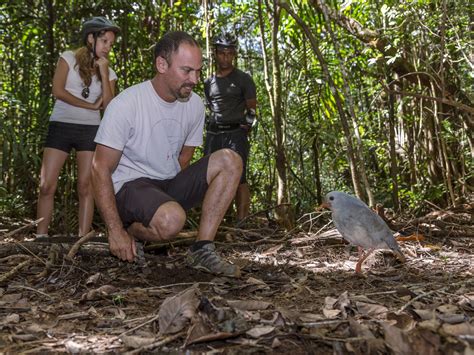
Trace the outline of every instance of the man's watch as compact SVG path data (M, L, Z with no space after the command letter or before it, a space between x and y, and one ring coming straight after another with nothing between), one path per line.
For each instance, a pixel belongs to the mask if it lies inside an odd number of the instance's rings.
M245 117L246 123L251 127L252 127L255 121L256 117L256 113L255 109L251 108L249 109L248 109Z

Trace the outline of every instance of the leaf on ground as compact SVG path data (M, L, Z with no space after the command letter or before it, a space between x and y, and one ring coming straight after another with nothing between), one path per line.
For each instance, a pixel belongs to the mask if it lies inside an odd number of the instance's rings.
M31 323L33 324L29 324L25 329L25 332L32 333L41 333L45 331L41 325L37 323Z
M393 312L389 312L387 315L387 320L393 320L396 322L394 325L402 330L409 331L416 327L417 322L413 319L413 317L406 313L402 313L398 314Z
M278 244L262 252L261 255L266 256L273 255L277 253L283 246L283 244Z
M349 296L347 291L344 291L339 297L335 306L336 309L340 309L342 313L344 319L347 318L347 310L351 309L350 308L350 301Z
M81 344L73 340L69 340L67 341L66 341L64 345L65 345L67 351L73 354L82 353L86 352L87 350L87 346L83 344Z
M351 318L350 320L349 318L349 323L350 329L352 333L355 337L358 337L368 339L375 339L374 335L367 325L360 323L357 321Z
M416 335L411 337L410 341L414 354L433 355L440 353L441 345L441 338L439 333L435 333L429 330L423 329L418 329Z
M0 305L10 304L18 301L21 299L22 295L21 293L14 293L10 294L6 294L1 297L0 301Z
M466 322L465 323L457 324L443 324L441 328L442 332L448 335L455 336L474 337L474 325Z
M195 314L200 301L198 298L198 292L197 287L193 286L174 296L166 298L162 304L159 311L159 327L161 335L174 333L178 332L184 328L188 322Z
M264 282L265 281L253 277L249 277L245 282L248 284L255 285L259 285L268 286L268 284Z
M215 329L212 324L208 322L206 317L200 314L194 316L192 321L193 323L191 327L189 328L187 337L185 341L185 346L198 343L213 341L218 340L222 340L235 337L241 334L238 332L231 332L219 331Z
M350 301L347 290L340 295L338 299L331 297L326 297L323 308L323 313L326 318L335 318L341 315L344 319L347 318L347 309L350 309Z
M191 344L195 342L199 339L214 332L210 325L206 321L201 314L197 314L192 320L192 324L188 331L186 340L185 345Z
M356 302L356 306L358 311L360 314L375 318L381 319L382 318L386 318L388 310L388 308L384 306L376 304L367 303L361 302Z
M300 314L298 311L292 310L285 308L278 308L277 310L283 319L286 324L292 324L299 323L299 318ZM274 319L276 318L278 317L274 317Z
M420 329L426 329L435 332L437 332L441 324L438 320L434 319L429 319L431 320L426 320L418 323L418 327L422 328Z
M444 322L444 323L453 324L461 323L469 319L468 318L468 317L463 314L441 314L437 316L439 317L438 318Z
M316 322L326 319L325 318L319 314L306 313L302 313L299 317L300 321L305 323Z
M275 329L275 327L271 326L257 326L247 331L246 334L253 338L258 338L268 334L274 331Z
M287 321L286 323L285 319L280 312L274 312L272 320L271 319L270 324L272 324L278 327L282 327L286 325Z
M338 299L328 296L326 298L325 296L324 308L327 309L334 309L335 305Z
M280 342L278 338L274 338L271 345L272 349L274 349L280 346L281 346L282 343Z
M101 275L101 273L95 273L86 280L86 285L88 286L93 285L97 283Z
M384 330L384 337L386 342L388 346L395 354L400 355L409 355L413 354L412 350L407 340L406 334L401 330L397 327L393 326L386 322L382 322L382 326Z
M117 291L117 288L111 285L104 285L100 287L99 288L90 290L82 295L80 301L82 302L95 300L100 299L105 296L107 296Z
M419 316L422 321L426 320L430 320L435 318L435 311L431 309L432 310L422 309L414 309L413 311Z
M11 324L15 324L20 322L20 315L16 313L12 313L12 314L7 315L2 322L2 324L6 325Z
M326 318L331 319L337 318L341 313L341 310L337 310L323 309L323 314Z
M270 307L271 303L269 302L254 300L247 301L241 300L228 300L227 302L229 306L230 306L237 309L244 310L253 311L260 310L264 310Z
M442 305L437 307L436 310L441 313L446 314L452 314L456 313L459 309L458 306L457 306L453 304L444 304Z

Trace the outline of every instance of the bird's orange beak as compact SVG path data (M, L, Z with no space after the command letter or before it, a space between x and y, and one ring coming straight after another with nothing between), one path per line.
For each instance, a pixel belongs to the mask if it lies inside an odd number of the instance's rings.
M330 209L330 207L328 203L327 202L323 202L321 205L316 208L316 211L319 211L323 209Z

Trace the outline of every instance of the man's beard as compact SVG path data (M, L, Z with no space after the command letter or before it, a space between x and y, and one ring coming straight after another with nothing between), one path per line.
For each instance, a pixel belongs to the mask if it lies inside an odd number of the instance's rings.
M194 85L183 85L177 90L176 95L177 100L181 101L182 102L188 101L191 95L192 91L192 90L194 87ZM186 91L182 90L186 88L190 88L191 89L188 93L187 89Z

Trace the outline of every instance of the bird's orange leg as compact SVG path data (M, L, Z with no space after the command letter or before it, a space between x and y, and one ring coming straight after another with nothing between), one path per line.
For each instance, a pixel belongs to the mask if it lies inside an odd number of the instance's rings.
M362 249L363 248L359 247L359 252L361 255L360 256L355 269L355 273L360 273L362 272L361 268L362 264L367 258L375 249L373 248L369 249L365 255L361 254Z

